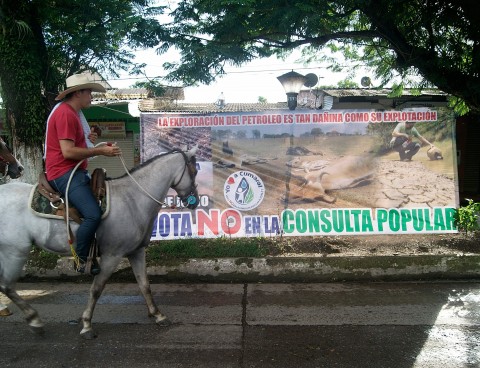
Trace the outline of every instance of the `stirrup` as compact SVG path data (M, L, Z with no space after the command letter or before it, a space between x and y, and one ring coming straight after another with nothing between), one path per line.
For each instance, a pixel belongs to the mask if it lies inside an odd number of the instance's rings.
M96 257L88 257L85 266L85 272L94 276L99 274L101 270L101 269L97 260Z

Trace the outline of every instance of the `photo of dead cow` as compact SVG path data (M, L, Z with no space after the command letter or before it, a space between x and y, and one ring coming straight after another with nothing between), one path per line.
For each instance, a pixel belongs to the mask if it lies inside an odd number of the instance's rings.
M265 199L255 212L259 214L278 213L289 207L304 208L413 208L455 206L455 158L452 154L453 137L450 119L440 119L440 121L416 124L418 130L430 140L443 155L437 159L429 152L430 147L423 145L412 160L407 162L400 161L397 154L387 146L396 123L368 124L329 124L291 127L283 125L251 128L239 127L212 129L212 160L214 167L214 193L221 193L225 182L232 173L241 170L247 170L260 176L266 187ZM223 148L228 140L228 152ZM221 201L217 206L223 208Z

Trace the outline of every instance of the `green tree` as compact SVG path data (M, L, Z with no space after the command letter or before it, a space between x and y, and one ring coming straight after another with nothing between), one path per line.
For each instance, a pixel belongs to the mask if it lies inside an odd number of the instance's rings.
M156 80L149 80L145 81L139 81L134 83L133 88L144 88L148 90L156 97L161 96L165 93L166 89L167 88L163 85L162 85L160 81Z
M338 88L343 88L347 89L352 88L357 88L359 87L357 83L348 79L344 79L346 80L339 81L338 84Z
M13 139L13 145L17 155L26 168L25 181L35 181L42 165L42 144L44 139L45 121L59 89L63 89L63 83L68 75L91 69L105 75L117 75L119 69L127 70L132 64L133 54L132 49L157 45L161 37L162 29L155 17L164 10L159 7L150 7L152 0L0 0L0 83L2 87L1 95L6 109L7 123Z
M462 99L471 110L480 113L480 27L480 15L473 1L425 0L291 0L287 1L267 0L249 1L227 0L220 1L206 0L182 0L174 13L174 21L168 25L169 37L162 42L160 50L165 51L171 47L179 48L182 59L177 63L165 63L172 80L210 82L223 73L226 64L240 65L251 60L276 55L281 56L301 47L305 61L329 60L331 69L337 71L345 67L344 59L352 73L359 67L368 67L382 87L393 81L394 92L399 95L405 85L421 88L434 86L455 97L458 104ZM330 59L326 50L332 51L334 56L343 55L342 59Z
M42 90L45 86L45 80L44 76L47 71L46 64L47 57L43 37L38 21L38 11L32 7L31 3L26 1L12 2L2 0L0 4L0 22L2 31L0 37L0 83L2 87L2 97L6 111L6 122L10 132L14 148L18 148L18 142L23 138L26 145L32 146L21 150L16 149L17 156L23 163L28 173L31 169L30 163L37 167L41 165L41 156L40 143L34 148L33 143L43 136L43 128L46 113L45 104L42 98Z

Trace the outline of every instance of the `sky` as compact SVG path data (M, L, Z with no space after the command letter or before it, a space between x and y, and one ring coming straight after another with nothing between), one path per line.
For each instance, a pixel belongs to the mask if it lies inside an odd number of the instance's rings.
M184 88L185 98L184 102L193 103L215 103L222 92L226 103L233 102L253 103L258 102L258 96L265 97L269 103L286 102L286 96L284 90L277 77L292 70L303 75L314 73L319 79L319 85L335 85L346 78L346 73L333 73L321 65L305 66L298 61L298 53L283 61L273 57L266 59L259 59L239 67L226 67L227 74L210 85L201 85L197 87L188 87ZM169 58L175 57L175 55L159 56L152 50L136 51L136 61L147 63L146 74L149 77L162 76L166 74L161 65ZM107 80L114 88L128 88L139 80L124 73L118 80ZM360 79L365 75L360 75L353 81L360 85Z
M184 102L199 103L213 103L217 101L222 92L226 103L233 102L253 103L258 102L259 95L263 97L270 103L283 102L287 100L284 90L277 77L293 70L298 73L305 75L311 73L316 74L321 85L337 85L339 81L345 80L347 73L333 73L327 69L325 65L312 65L307 67L298 61L301 51L294 51L290 57L284 61L273 57L266 59L259 59L239 67L226 67L227 74L208 86L188 87L184 89L185 98ZM158 56L153 49L143 51L135 51L136 63L147 63L146 74L149 77L163 76L166 74L161 65L167 61L179 61L178 52L171 49L164 55ZM115 88L127 88L133 85L138 79L133 79L124 73L119 80L107 80ZM168 5L174 9L178 0L167 0ZM160 16L162 22L171 21L167 13ZM353 81L360 85L361 78L366 75L359 75ZM166 3L157 1L157 5Z

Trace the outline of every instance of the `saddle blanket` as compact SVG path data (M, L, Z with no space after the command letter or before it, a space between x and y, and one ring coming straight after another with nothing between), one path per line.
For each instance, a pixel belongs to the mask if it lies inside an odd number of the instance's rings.
M58 209L51 206L50 201L38 191L38 184L35 184L31 191L29 199L29 206L33 213L38 216L48 218L64 220L63 213L57 215ZM109 185L110 184L106 183L105 197L101 204L100 204L102 212L102 220L108 215L110 205L109 190ZM72 208L71 203L68 207Z

